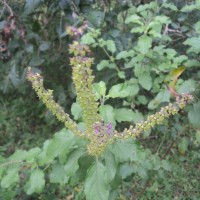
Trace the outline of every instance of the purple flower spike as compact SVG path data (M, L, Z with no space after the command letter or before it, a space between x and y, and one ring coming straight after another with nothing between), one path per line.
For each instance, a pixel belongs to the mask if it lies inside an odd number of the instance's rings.
M113 124L109 123L106 125L106 130L109 135L111 133L112 125Z
M97 126L95 129L95 133L98 134L99 132L99 130Z

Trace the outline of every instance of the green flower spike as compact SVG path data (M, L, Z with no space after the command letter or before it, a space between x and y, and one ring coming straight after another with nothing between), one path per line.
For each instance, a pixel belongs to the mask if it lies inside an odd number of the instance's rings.
M101 119L98 108L99 104L96 100L95 96L93 92L93 86L92 86L94 78L92 74L91 66L93 62L93 59L87 56L90 54L90 50L88 46L80 44L79 40L84 31L87 27L87 24L85 24L79 28L71 27L67 27L67 33L71 36L77 39L69 47L69 52L75 56L70 59L70 63L72 66L73 71L72 74L72 78L75 85L78 103L79 103L82 109L83 113L83 120L86 126L86 131L82 132L79 130L77 125L64 111L53 99L52 90L45 90L43 86L43 81L42 77L38 74L32 73L30 68L28 67L27 78L32 84L33 89L35 90L39 97L47 107L60 121L64 123L66 127L78 136L82 136L89 140L90 142L87 147L88 152L90 155L97 156L102 154L108 145L113 143L117 140L121 139L136 138L140 136L142 132L149 130L155 126L163 123L163 121L173 115L177 114L179 110L184 108L187 104L193 101L193 96L188 94L183 94L178 96L175 103L170 103L166 106L162 107L160 111L154 114L147 117L147 120L136 124L134 128L132 124L128 129L127 128L122 132L118 132L112 129L112 123L105 124Z
M66 127L70 129L74 134L81 136L83 136L83 133L79 130L77 125L69 116L69 115L64 112L63 108L54 101L53 98L52 93L54 92L51 90L45 90L43 84L43 78L38 73L34 74L31 70L30 66L27 71L27 78L32 84L33 89L35 90L38 96L50 111L56 116L58 120L64 123Z

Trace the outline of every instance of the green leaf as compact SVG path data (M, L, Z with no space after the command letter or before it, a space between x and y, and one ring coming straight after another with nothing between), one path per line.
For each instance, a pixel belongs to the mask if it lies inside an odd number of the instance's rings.
M24 9L24 14L27 15L34 11L35 9L39 7L39 5L43 2L40 0L26 0L26 3Z
M134 123L138 123L144 120L144 117L142 113L137 111L137 109L133 115L133 119Z
M18 150L16 151L15 152L15 153L9 157L9 161L24 161L22 160L26 159L27 155L27 151L23 150Z
M167 171L171 171L171 166L169 162L170 161L164 160L161 161L162 165L161 166Z
M178 149L179 153L183 154L184 155L188 149L189 142L187 138L185 137L183 137L178 145Z
M31 149L27 152L26 161L29 162L34 162L41 151L41 149L37 147Z
M149 109L153 109L157 108L160 103L165 102L169 102L170 100L170 92L167 90L162 90L164 91L160 91L155 98L154 100L153 98L153 100L149 102L148 107Z
M110 188L108 182L106 170L105 166L100 162L97 159L96 162L89 170L85 181L85 189L86 199L89 200L108 200Z
M65 129L62 129L62 130L58 132L55 134L53 139L49 140L46 144L46 146L42 153L42 154L38 155L41 160L41 162L47 163L52 162L55 157L59 156L59 158L63 158L66 159L66 155L73 149L73 146L75 142L75 138L73 134Z
M121 165L120 168L119 172L122 178L123 179L127 178L129 176L134 172L133 168L134 167L129 164L123 164L125 165Z
M105 97L106 93L106 86L105 82L101 81L98 83L94 83L93 86L95 93L98 99L102 98L100 97Z
M137 46L137 49L140 53L145 54L147 54L152 45L152 38L146 35L143 35L140 37L139 38Z
M6 172L6 176L5 174L1 180L1 187L4 188L8 188L10 187L15 183L19 181L19 177L18 172L19 174L19 168L17 167L12 167L14 168L9 168Z
M117 169L117 165L115 161L114 155L109 151L106 151L104 155L105 161L106 171L109 182L111 182L115 176L116 174Z
M142 87L147 90L150 90L152 87L152 79L149 73L143 73L138 76L139 82Z
M114 41L112 40L107 40L106 43L107 49L112 53L114 53L116 51L116 47Z
M136 146L133 140L128 140L124 141L117 141L109 148L111 152L115 155L115 160L117 163L121 163L125 162L132 161L134 160L136 156L135 151L136 153Z
M170 3L163 3L162 6L164 8L168 8L174 11L177 11L178 10L176 6L174 4Z
M48 42L42 42L44 43L40 44L39 49L41 51L45 51L49 49L50 47L50 43Z
M138 17L140 16L133 14L135 15L132 15L126 18L125 22L126 24L131 23L133 23L138 24L143 26L144 25L142 21L141 22L141 17Z
M42 192L45 185L44 173L43 171L39 169L35 169L31 174L30 178L25 187L26 193L29 195L35 193L40 193Z
M198 6L196 5L188 5L184 6L181 10L183 12L190 12L194 10L199 9L200 8L199 4Z
M69 179L69 178L66 174L66 170L65 172L64 166L59 163L57 163L52 166L52 170L49 175L50 182L53 183L65 184L68 183Z
M195 24L195 28L196 32L200 34L200 21L199 21Z
M87 19L90 25L94 27L94 28L98 28L99 27L103 24L105 16L105 12L100 11L96 10L91 10L88 12L88 16Z
M183 84L181 84L181 85L177 90L177 92L181 94L182 93L187 93L194 92L196 85L194 80L193 79L189 79L189 80L183 82Z
M91 33L86 33L88 34L84 34L81 38L81 43L84 44L89 45L97 43L96 42L94 38L92 37Z
M113 107L109 105L103 105L101 106L100 106L99 110L102 117L105 122L109 122L113 124L114 125L116 124L115 120L115 116L113 115L115 115Z
M100 71L105 68L114 69L116 68L116 65L113 63L111 63L107 60L103 60L97 65L97 69Z
M83 155L84 151L81 149L77 149L75 150L71 153L67 159L66 163L64 167L65 171L66 171L66 175L69 177L72 177L77 170L78 170L79 166L78 162L79 158Z
M38 54L37 54L33 55L33 56L29 64L32 68L33 67L40 66L45 60L41 58Z
M125 72L123 71L119 71L118 73L118 77L122 79L125 79L126 77Z
M121 51L121 52L117 54L116 59L119 60L123 58L124 59L128 58L129 57L133 57L135 53L133 52L135 51L132 50L128 51Z
M73 103L71 107L71 113L74 117L75 120L79 120L82 116L82 110L81 106L77 103Z
M117 97L122 98L130 96L134 96L139 93L139 88L137 83L122 83L120 84L119 84L112 86L108 93L107 98L115 98Z
M134 116L134 112L130 109L124 108L120 108L122 109L114 109L114 115L115 119L119 122L126 121L133 121Z
M187 53L193 52L198 54L199 52L200 54L200 37L191 37L193 38L189 38L182 44L187 45L191 46L190 47L187 51Z
M200 114L200 102L198 102L194 104L192 109L189 111L188 116L190 123L197 128L200 128L200 122L199 124Z

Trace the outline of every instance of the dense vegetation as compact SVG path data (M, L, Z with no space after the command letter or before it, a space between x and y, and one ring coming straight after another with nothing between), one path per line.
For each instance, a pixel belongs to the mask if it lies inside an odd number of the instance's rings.
M200 103L199 82L200 74L199 70L200 62L200 1L178 0L57 0L0 0L0 104L1 108L0 117L0 199L85 199L90 200L159 199L196 200L200 199Z

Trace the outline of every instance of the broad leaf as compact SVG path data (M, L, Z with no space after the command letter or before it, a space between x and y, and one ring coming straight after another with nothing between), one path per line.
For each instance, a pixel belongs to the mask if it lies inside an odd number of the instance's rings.
M124 108L120 108L122 109L114 109L115 118L118 122L127 121L133 121L134 116L134 112L130 109Z
M5 174L1 180L1 187L4 188L8 188L14 184L15 183L19 181L19 177L18 172L19 174L19 169L18 167L15 167L11 168L6 171L6 176Z
M122 98L130 96L136 96L134 95L138 94L139 88L137 83L130 84L126 83L123 83L119 84L112 86L107 96L107 98L114 98L118 97Z
M55 163L52 167L52 170L49 175L50 182L53 183L65 184L68 183L69 179L69 178L66 174L66 172L63 165L62 165L58 163L56 165Z
M107 40L106 43L107 49L112 53L114 53L116 51L116 47L114 41L112 40Z
M114 155L109 151L106 151L104 155L105 161L106 171L109 182L111 182L115 176L116 174L117 169L117 165L115 161Z
M105 166L99 161L97 159L96 162L89 170L85 181L85 188L84 190L86 195L86 199L89 200L108 200L110 188L108 182L108 180Z
M139 39L138 41L137 48L138 49L140 53L145 54L147 54L152 45L152 38L146 35L142 35Z
M45 185L44 173L43 171L39 169L35 169L31 174L30 178L25 187L26 191L27 194L40 193L42 192Z
M150 90L152 87L152 79L150 74L148 73L143 73L138 76L139 82L142 87L147 90Z
M198 102L194 104L192 109L189 111L188 116L189 120L191 124L198 128L200 128L200 102Z
M78 170L79 166L78 161L81 156L84 152L81 148L79 149L77 149L72 152L67 159L66 163L64 167L65 171L66 171L66 175L69 177L72 177L77 170Z

